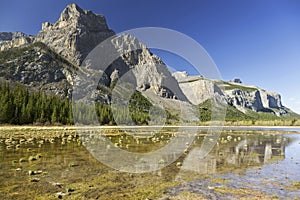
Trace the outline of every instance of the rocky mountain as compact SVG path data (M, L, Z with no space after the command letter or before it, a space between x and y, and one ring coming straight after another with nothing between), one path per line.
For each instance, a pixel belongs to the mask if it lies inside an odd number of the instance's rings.
M0 44L4 42L13 40L14 39L26 36L27 35L21 32L0 32Z
M0 32L0 51L3 51L8 50L12 48L16 48L19 47L32 43L34 40L34 36L27 35L21 32Z
M110 103L111 99L111 90L112 84L129 71L136 82L135 89L141 92L145 96L154 104L162 104L173 112L180 113L180 104L188 101L178 85L176 79L172 77L166 66L160 58L152 54L147 47L135 38L128 35L117 36L107 25L105 17L80 8L75 4L70 4L62 12L57 22L53 23L46 22L42 24L42 29L37 36L24 36L10 40L0 45L2 57L0 72L5 79L19 82L28 86L37 88L57 94L69 94L75 81L89 83L92 77L87 77L83 80L78 80L69 78L76 75L75 71L69 70L70 66L74 69L79 66L90 52L96 46L103 41L107 39L111 46L111 51L119 54L112 63L103 64L108 68L96 69L82 65L80 68L87 74L100 76L101 90L97 91L95 99L99 101ZM49 52L57 54L64 62L57 62L57 60L49 60L40 62L39 58L41 53L45 57L50 57ZM35 47L36 43L45 44L43 48L46 47L49 51L45 54ZM18 58L11 57L6 56L7 52L12 52L17 50ZM92 87L87 86L85 92L90 92L85 96L90 96ZM50 73L49 78L44 79L46 72ZM97 63L97 66L102 66L103 63ZM191 109L186 102L187 110ZM28 72L33 72L30 76ZM31 79L36 76L36 80ZM68 67L64 64L68 63Z
M109 28L103 15L95 14L91 11L83 10L75 4L69 4L62 12L58 20L54 23L45 22L37 36L29 36L23 33L0 33L0 80L19 83L35 90L42 90L64 97L70 97L74 86L81 83L85 83L85 96L94 95L95 100L110 104L112 100L113 89L118 88L118 82L129 75L134 83L134 89L138 91L154 105L164 106L172 115L179 115L183 106L186 111L184 118L188 121L195 120L197 114L193 112L195 105L199 105L211 99L227 104L244 113L249 111L273 113L280 117L292 112L282 105L279 94L266 91L256 87L252 87L241 84L239 80L228 82L209 80L199 76L189 76L183 72L177 72L172 76L164 62L136 38L129 35L116 35L114 31ZM106 51L107 59L94 59L98 56L89 53L102 41L109 43L109 50ZM95 84L94 79L100 82L96 93L91 86ZM79 78L75 75L79 73L88 74L88 76ZM120 92L127 93L126 88L119 88ZM87 101L89 100L81 94L82 100ZM108 62L109 58L115 56L112 62Z
M94 47L104 40L111 36L115 34L112 30L108 28L105 17L102 15L95 14L91 11L83 10L75 4L70 4L64 9L59 18L58 21L53 24L46 22L42 24L42 30L37 34L36 40L44 43L55 50L58 53L76 65L80 65L83 60Z
M13 48L9 50L0 52L0 77L7 80L12 83L14 82L22 84L34 90L43 90L49 93L61 96L71 96L71 85L73 77L76 71L75 66L74 66L59 55L53 51L43 43L36 42L21 48Z
M176 72L172 74L176 79L178 82L180 87L184 94L192 104L197 105L198 105L210 99L218 99L221 103L221 101L225 101L223 91L212 81L204 78L200 76L190 76L185 72Z
M271 113L277 116L285 116L291 114L291 110L282 105L281 97L278 93L265 90L258 87L242 84L242 81L239 79L235 79L227 82L219 80L210 80L200 76L190 76L185 72L175 72L173 75L179 83L179 85L183 92L189 100L191 102L196 105L201 104L209 99L215 99L220 102L226 102L228 105L233 107L246 114L249 111Z

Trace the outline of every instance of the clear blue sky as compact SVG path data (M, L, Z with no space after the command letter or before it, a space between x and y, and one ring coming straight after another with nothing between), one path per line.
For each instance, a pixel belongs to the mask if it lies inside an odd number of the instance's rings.
M258 86L281 94L285 105L300 113L300 0L254 0L250 1L210 0L204 1L200 0L188 1L170 0L84 0L78 1L46 0L1 0L0 15L1 20L0 31L20 31L30 34L37 34L41 27L41 23L45 21L55 22L66 5L72 3L76 3L81 7L106 16L109 25L116 33L133 28L151 26L170 28L186 34L200 43L209 53L217 65L224 80L228 80L238 76L245 83ZM171 65L175 64L170 61Z

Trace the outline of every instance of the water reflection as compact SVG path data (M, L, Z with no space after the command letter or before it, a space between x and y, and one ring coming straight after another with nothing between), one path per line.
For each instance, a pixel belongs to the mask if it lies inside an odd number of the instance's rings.
M259 166L267 163L271 163L277 160L283 160L284 156L285 148L288 143L288 139L280 135L269 135L261 134L257 133L244 135L245 134L229 134L223 133L219 141L213 150L206 158L202 159L200 158L201 150L197 145L193 147L185 159L183 163L182 170L192 171L196 172L200 174L214 174L218 173L231 172L234 170L241 172L245 169L252 166Z
M286 135L261 132L254 132L224 131L207 157L201 159L201 148L206 132L200 130L193 141L186 143L186 138L194 138L188 130L184 135L177 134L174 129L166 129L159 133L147 130L141 130L139 134L128 134L111 129L104 133L108 137L104 140L96 134L87 131L85 137L79 137L76 131L53 130L41 131L24 130L18 131L14 130L0 133L0 183L0 199L31 198L29 191L33 190L42 195L52 195L64 191L62 187L58 187L58 183L66 185L73 184L77 191L78 197L87 198L95 198L100 194L108 199L114 194L123 193L125 199L126 195L138 190L142 191L148 184L152 184L149 190L159 189L157 185L181 180L182 174L212 174L217 175L229 172L237 172L244 175L248 169L260 168L279 177L278 172L271 169L272 163L284 163L284 167L289 168L289 176L287 180L300 181L294 174L298 174L299 167L296 163L286 162L285 156L292 151L291 147L299 150L299 140L294 144L294 138ZM133 175L126 173L121 173L109 168L96 160L92 155L96 153L100 155L104 155L97 147L101 141L105 147L105 151L109 151L114 146L130 152L143 153L155 151L167 144L175 137L178 144L186 146L184 152L173 152L163 155L163 160L154 161L153 165L157 165L180 156L176 161L165 168L151 173ZM43 171L42 173L30 174L29 170L35 172ZM107 157L116 162L122 162L112 157ZM139 160L142 167L145 160ZM298 154L293 156L295 162L300 162L295 159ZM109 187L111 193L105 193ZM95 189L95 193L87 192ZM243 180L239 175L237 179ZM256 175L255 180L260 176ZM122 159L126 161L126 156ZM120 199L120 195L115 198Z

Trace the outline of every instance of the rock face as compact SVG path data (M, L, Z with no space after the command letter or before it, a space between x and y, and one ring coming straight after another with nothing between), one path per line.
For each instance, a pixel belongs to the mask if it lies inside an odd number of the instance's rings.
M36 40L44 43L55 50L55 51L75 64L80 65L83 60L94 47L107 38L115 34L113 31L108 28L105 17L103 15L99 15L95 14L90 11L83 10L75 4L70 4L65 8L61 14L59 19L56 23L52 24L48 22L42 23L42 29L37 36Z
M228 104L235 107L241 111L244 112L246 112L246 108L257 112L260 111L262 111L264 108L262 101L260 92L257 90L251 92L240 90L242 89L233 89L235 90L231 90L225 91L225 93L227 98Z
M198 105L209 99L210 99L214 98L219 100L220 101L224 101L224 95L220 88L212 81L202 78L204 77L194 76L190 76L185 72L177 72L173 73L173 75L177 80L179 83L179 85L184 94L192 104L197 105Z
M34 40L34 36L29 36L21 32L0 32L0 51L4 51L13 48L15 48L23 46L33 42Z
M79 66L89 53L100 43L106 39L115 36L115 32L108 28L105 17L102 15L95 14L91 11L83 10L75 4L70 4L62 12L57 22L53 24L46 22L42 24L42 29L36 37L29 37L22 34L17 34L5 37L12 40L1 46L2 51L32 43L41 42L72 63ZM89 73L103 75L103 85L110 87L111 82L115 81L129 71L131 72L136 81L136 89L143 92L149 89L153 93L163 98L178 99L188 101L179 87L176 79L174 79L161 59L151 53L146 46L136 39L128 35L123 35L115 37L110 41L114 48L114 50L119 52L120 56L113 61L106 69L94 71L91 68ZM47 82L57 81L52 79ZM67 78L69 74L64 74ZM72 84L72 81L68 81Z
M14 39L26 36L27 35L21 32L0 32L0 44L4 42L13 40Z
M140 91L152 104L162 106L175 113L180 115L180 106L189 107L184 102L188 104L188 100L181 90L176 80L167 69L167 67L160 58L150 52L145 45L135 38L125 34L117 36L105 41L104 48L104 54L109 54L99 58L99 51L96 49L86 58L82 66L83 69L91 75L88 79L83 82L79 79L76 80L76 85L80 85L89 83L85 90L87 97L92 93L92 87L96 83L91 80L99 80L99 77L102 77L100 82L108 88L113 89L112 94L112 101L110 100L110 96L103 96L101 92L96 94L97 101L114 102L119 101L113 97L121 98L130 94L130 88ZM190 116L184 119L188 119L195 120L192 111ZM82 97L80 95L75 88L76 96ZM89 101L86 97L83 101ZM188 110L192 109L192 107L185 109ZM109 57L113 57L110 59L106 59ZM123 81L124 85L120 85ZM130 83L130 87L126 84ZM112 62L109 60L115 60Z
M114 45L116 49L121 55L120 60L116 60L111 66L113 70L118 70L120 76L129 71L131 71L136 81L136 89L142 92L148 90L152 91L152 92L161 97L167 98L176 99L187 101L187 99L181 90L176 79L172 76L167 67L160 58L150 52L144 44L129 35L122 35L112 40L112 44ZM111 69L105 71L110 74Z
M94 93L97 100L110 103L111 88L128 73L135 84L135 89L139 91L154 104L162 105L171 110L176 110L177 114L180 113L180 106L184 106L186 111L186 119L195 120L192 104L198 105L212 98L236 108L243 112L250 110L257 112L272 112L279 116L286 114L288 110L282 105L280 95L276 93L263 90L256 87L244 85L239 78L228 82L208 80L200 76L189 76L184 72L178 72L171 75L167 67L159 57L151 53L149 49L137 39L129 35L116 36L113 30L109 29L104 16L80 8L75 4L70 4L62 12L57 22L53 24L46 22L42 24L42 29L37 36L28 36L23 33L0 33L0 78L17 82L34 88L48 91L62 96L71 94L71 87L78 81L86 82L86 91L93 92L88 86L90 76L83 80L76 80L75 76L78 71L82 71L92 75L101 85L100 89ZM113 51L118 54L113 62L107 63L103 60L105 68L97 69L83 63L86 58L97 45L108 38ZM107 56L111 56L109 51ZM102 66L101 62L97 66ZM81 65L79 70L78 65Z
M219 81L215 81L209 80L199 76L188 76L186 72L177 72L172 75L179 81L179 85L183 92L191 103L198 105L209 99L215 99L222 102L226 102L230 106L232 106L245 113L249 110L257 112L267 112L276 114L277 116L281 116L288 113L288 110L283 106L281 101L281 97L278 93L274 92L267 91L253 86L243 85L241 79L234 79L234 81L225 82Z
M54 94L60 96L71 96L70 83L72 79L72 75L74 71L69 63L63 62L60 57L49 49L44 44L36 43L24 48L12 49L10 54L4 59L0 59L0 77L5 79L11 82L16 82L25 85L34 90L43 90L49 93ZM0 52L0 57L2 57L2 52Z
M261 97L263 106L265 107L274 108L279 108L283 107L281 100L281 96L277 93L276 92L272 92L264 90L260 90Z
M257 88L257 90L251 91L244 91L246 90L237 89L229 90L225 91L226 97L228 104L235 107L241 111L246 113L246 109L248 109L257 112L271 112L279 116L289 113L286 109L282 104L281 100L281 96L277 93L264 90Z

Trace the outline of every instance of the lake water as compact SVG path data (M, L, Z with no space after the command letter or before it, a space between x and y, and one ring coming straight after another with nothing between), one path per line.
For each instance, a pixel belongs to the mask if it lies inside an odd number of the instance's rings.
M300 134L284 131L296 131L298 130L278 129L261 130L263 128L255 128L255 130L224 130L207 156L202 157L201 147L207 132L203 130L198 130L196 135L186 134L177 134L178 130L174 128L168 128L156 132L148 128L135 129L134 133L111 129L105 130L101 137L90 131L79 135L76 130L60 129L43 129L18 128L0 130L0 199L96 199L159 199L163 197L167 199L216 199L263 198L300 199ZM145 168L146 173L122 172L130 169L131 160L117 153L106 154L109 150L118 152L114 148L138 154L158 151L171 142L173 138L177 138L178 148L181 140L186 147L183 152L173 152L158 160L150 160L158 170L153 171L149 168ZM109 167L99 162L104 158L117 166L125 167L117 170ZM141 167L145 167L147 161L137 157ZM194 139L186 142L187 137ZM167 167L160 167L167 163Z

